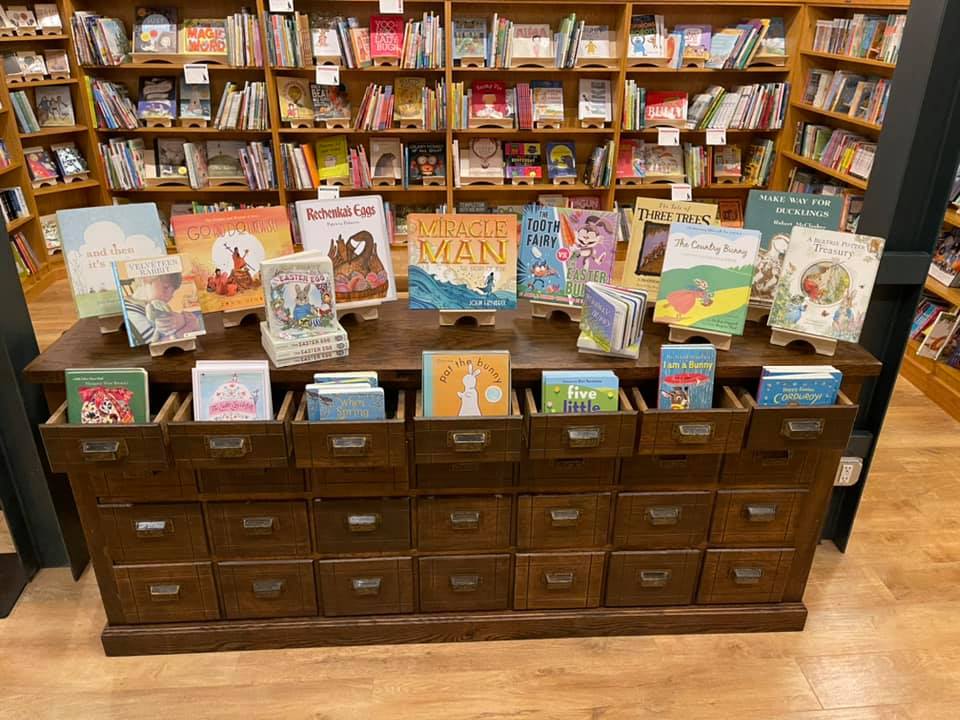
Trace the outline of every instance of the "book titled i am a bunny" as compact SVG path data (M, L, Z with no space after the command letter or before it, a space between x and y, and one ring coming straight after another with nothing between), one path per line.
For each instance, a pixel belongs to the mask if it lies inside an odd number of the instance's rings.
M428 417L502 417L510 414L511 393L510 356L509 351L493 351L462 353L435 351L424 351L423 356L423 416Z

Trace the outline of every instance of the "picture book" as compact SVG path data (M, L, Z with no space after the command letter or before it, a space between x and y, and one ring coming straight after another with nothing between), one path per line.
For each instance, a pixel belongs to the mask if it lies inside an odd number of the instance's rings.
M682 24L675 26L675 31L683 32L683 56L684 62L692 60L706 60L710 57L711 37L712 26L708 25Z
M869 303L885 242L883 238L803 227L794 227L784 259L768 322L771 327L857 343Z
M345 85L333 86L318 85L311 83L310 87L314 121L350 120L351 109Z
M446 152L444 143L409 143L405 149L405 153L407 165L407 185L424 185L424 178L446 178L445 158Z
M142 119L171 119L176 117L177 104L176 97L176 81L170 77L145 77L140 79L139 98L137 104L138 117Z
M645 153L643 140L629 139L622 139L619 146L616 163L616 178L621 179L632 179L643 178L645 174Z
M321 16L311 13L310 18L310 25L312 52L314 58L335 58L339 60L341 56L341 45L338 34L337 23L337 18Z
M158 138L156 142L157 171L160 178L169 177L179 177L184 178L188 176L188 171L184 146L185 140L181 138L174 139Z
M35 29L39 27L34 12L25 6L8 5L5 12L8 18L16 28L31 28Z
M909 338L918 341L922 339L928 326L933 323L936 318L945 308L937 301L923 299L917 307L909 333Z
M529 205L525 208L521 221L521 236L518 269L518 291L520 296L537 301L581 306L588 282L609 283L616 258L617 213L602 211Z
M688 93L680 91L670 91L648 90L646 94L646 102L644 114L645 126L649 128L661 126L682 128L685 124L687 119L688 99Z
M578 119L588 119L599 118L609 123L612 119L612 102L611 85L609 79L580 78L578 85Z
M229 180L244 180L245 176L240 153L246 150L246 143L242 141L230 141L210 140L205 143L205 148L207 160L207 174L210 179Z
M813 365L792 368L785 372L771 372L765 367L758 386L757 397L757 404L762 407L768 406L827 405L835 404L842 380L843 374L831 366L819 366Z
M626 287L646 289L650 298L656 298L670 224L676 222L710 225L716 224L718 210L715 204L687 202L638 197L635 202L628 246L620 283Z
M401 143L399 138L384 137L380 138L373 137L369 139L370 155L370 166L372 178L380 178L391 179L399 181L402 177L403 164Z
M513 24L513 37L510 56L517 59L553 59L555 55L553 35L553 31L548 23L524 24Z
M193 276L185 269L182 256L173 254L150 258L120 260L113 263L113 273L129 341L131 347L176 341L196 337L205 333L204 321Z
M269 420L274 419L268 361L264 360L244 361L198 361L192 370L193 382L194 421L217 421L221 422Z
M173 54L178 53L178 17L177 8L172 7L164 8L136 8L134 21L133 44L134 53Z
M227 55L227 43L226 20L222 18L216 19L183 18L181 26L180 35L180 53L189 55L218 56Z
M30 177L33 182L54 181L58 180L58 173L55 163L46 148L42 147L28 147L23 150L25 160Z
M48 74L43 56L31 51L23 51L17 53L22 72L26 75L35 75L42 76Z
M928 273L929 276L948 287L960 286L960 230L951 229L941 232L934 248Z
M615 32L610 30L607 25L582 25L577 56L579 60L588 62L592 59L599 60L613 58L616 54L616 37Z
M921 357L938 360L947 341L957 326L958 313L940 313L927 332L916 354Z
M51 86L49 87L37 87L34 91L34 103L36 110L36 117L40 127L68 127L76 124L70 89L66 86Z
M66 369L65 374L65 390L67 401L67 416L69 424L142 424L150 422L149 407L149 388L146 369L138 368L91 368L87 369Z
M576 159L574 142L566 141L560 142L547 142L546 147L547 170L549 179L569 177L576 177Z
M475 81L471 84L470 103L470 117L483 120L488 119L505 119L511 117L506 97L506 84L501 81Z
M349 371L347 372L334 372L314 373L313 383L317 384L362 384L372 387L378 387L379 383L378 375L377 371Z
M393 269L383 201L378 194L326 200L309 200L296 202L297 220L304 249L318 251L330 258L333 265L334 283L337 305L342 309L363 306L396 299L396 282Z
M371 15L369 32L370 38L370 55L373 60L384 59L400 59L402 52L405 27L405 22L402 15Z
M623 288L601 283L587 282L577 346L581 352L596 354L607 354L624 357L638 357L646 308L647 294L644 290Z
M487 19L475 17L471 18L463 17L458 17L453 20L454 37L453 42L453 54L454 60L461 60L465 58L482 58L486 56L487 33Z
M532 95L533 111L533 121L538 122L563 122L564 116L563 85L562 81L534 81L530 83ZM509 108L507 108L504 117L510 117Z
M396 98L395 105L394 120L399 122L423 120L423 94L426 80L422 77L396 77L394 86Z
M57 166L62 177L67 178L83 175L89 172L89 167L85 159L75 144L71 142L55 144L51 146Z
M179 118L184 119L192 119L211 120L211 93L209 84L187 84L182 76L179 79Z
M742 334L746 317L754 266L761 238L759 231L680 223L672 223L669 230L660 283L653 319L658 322L736 335Z
M510 355L508 351L449 352L435 351L424 351L422 358L422 393L424 417L504 417L511 415L511 376Z
M314 112L312 98L310 90L310 84L306 79L291 77L277 77L277 89L281 120L285 122L314 121Z
M307 419L311 422L382 420L386 417L384 388L361 385L353 385L315 384L306 385L305 392L307 403Z
M332 137L317 139L314 144L314 150L317 163L317 171L319 179L326 180L348 178L350 174L348 155L347 140L345 135L337 135Z
M682 148L677 146L664 146L646 142L643 146L644 156L643 162L645 180L649 182L664 181L682 182L685 175L685 169Z
M33 7L38 26L39 28L54 31L61 34L63 26L56 3L35 3Z
M44 57L47 68L49 74L70 77L70 71L69 60L66 51L62 49L44 49Z
M409 286L409 308L415 309L456 310L485 310L510 309L516 307L517 287L517 223L511 216L500 214L410 214L408 218Z
M710 409L713 405L713 393L716 368L716 348L710 344L664 345L660 349L659 383L657 405L660 410L693 410Z
M121 314L121 309L112 267L112 261L154 257L166 254L166 245L156 205L152 203L130 204L60 210L55 214L61 230L64 260L78 313L81 318Z
M266 321L270 334L276 338L287 340L303 339L310 340L317 334L338 332L341 328L337 319L334 286L333 262L324 253L317 251L305 251L263 261L263 279L265 290Z
M503 178L505 168L501 141L490 138L470 138L467 143L460 147L460 173L463 178L489 178L494 180Z
M240 210L175 216L171 219L177 251L185 256L185 266L194 279L204 312L242 310L260 307L265 303L259 267L264 260L292 253L293 249L286 207L263 207Z
M662 15L646 14L632 15L630 23L628 57L635 58L661 58L667 56L666 45L664 19Z
M540 143L532 142L505 142L503 148L506 174L506 178L529 178L540 179L543 175L541 148Z
M607 370L597 371L542 371L540 411L545 414L588 414L600 412L615 412L619 410L619 379L613 371Z
M751 304L768 307L772 302L784 256L790 241L790 233L795 225L835 230L840 228L843 200L842 196L817 194L778 192L763 190L751 190L748 195L744 225L749 228L760 231L762 238L752 281Z

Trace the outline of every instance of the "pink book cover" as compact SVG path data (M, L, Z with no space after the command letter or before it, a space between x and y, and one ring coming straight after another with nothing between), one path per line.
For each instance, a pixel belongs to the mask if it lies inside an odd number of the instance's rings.
M370 19L370 39L371 57L375 59L384 58L401 58L404 29L405 23L402 15L373 15Z

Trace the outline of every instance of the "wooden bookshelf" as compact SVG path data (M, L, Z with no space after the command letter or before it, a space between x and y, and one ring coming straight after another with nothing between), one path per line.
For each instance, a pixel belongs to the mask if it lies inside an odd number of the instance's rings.
M842 126L851 126L851 129L869 133L878 134L882 129L882 125L869 122L840 113L833 112L802 103L795 102L791 102L791 106L801 111L811 113L834 121Z
M808 50L804 50L800 53L805 57L812 58L823 61L829 61L837 64L855 67L872 72L876 74L886 74L891 75L896 66L895 64L888 63L865 58L861 58L831 53ZM844 6L856 9L864 9L853 6ZM896 9L904 9L903 5Z
M866 190L868 182L850 175L836 171L821 163L809 158L790 151L785 151L780 154L795 163L796 163L817 171L823 174L843 182L855 188Z

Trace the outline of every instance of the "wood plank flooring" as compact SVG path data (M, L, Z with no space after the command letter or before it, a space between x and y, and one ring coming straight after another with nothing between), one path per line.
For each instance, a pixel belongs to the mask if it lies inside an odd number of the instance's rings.
M829 543L819 547L805 600L811 612L803 633L592 639L345 648L110 659L103 656L98 639L104 620L91 572L75 584L66 569L46 570L30 585L10 619L0 622L0 718L264 718L466 720L623 720L649 717L709 720L955 720L960 697L960 466L953 465L960 449L960 426L903 380L897 389L849 551L843 556ZM61 282L39 298L36 317L41 344L48 344L68 321L69 292Z

